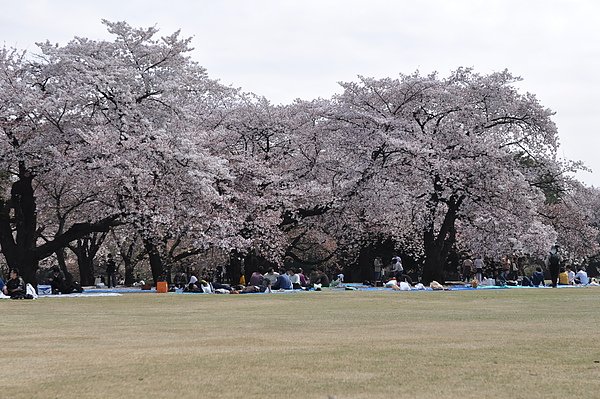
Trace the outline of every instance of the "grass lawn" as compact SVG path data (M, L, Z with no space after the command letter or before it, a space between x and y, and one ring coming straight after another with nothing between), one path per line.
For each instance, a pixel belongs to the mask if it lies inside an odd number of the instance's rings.
M212 295L130 294L119 297L43 298L36 301L1 301L0 343L2 350L0 389L2 398L115 398L135 396L142 398L391 398L395 397L418 398L600 398L600 288L574 289L523 289L441 292L320 292L279 295Z

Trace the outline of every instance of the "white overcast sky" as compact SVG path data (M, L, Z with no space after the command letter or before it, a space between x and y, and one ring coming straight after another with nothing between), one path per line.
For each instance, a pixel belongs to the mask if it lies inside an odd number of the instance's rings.
M600 1L588 0L279 0L0 0L0 44L36 52L35 42L48 40L63 44L76 35L96 39L110 38L100 20L125 21L136 27L157 26L165 36L180 28L183 36L193 36L194 59L207 68L210 76L230 85L265 96L275 103L287 103L297 98L329 97L340 90L336 82L353 80L359 75L374 77L395 77L399 73L439 71L443 76L460 66L472 67L478 72L485 73L507 69L524 80L519 87L535 94L543 105L554 110L561 140L560 156L584 161L594 173L579 173L578 178L589 185L600 187L600 131L596 120L600 107Z

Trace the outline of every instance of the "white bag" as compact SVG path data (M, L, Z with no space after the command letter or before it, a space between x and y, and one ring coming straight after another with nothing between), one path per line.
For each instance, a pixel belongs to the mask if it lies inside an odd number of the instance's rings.
M26 294L30 295L34 298L32 299L37 299L38 297L38 295L36 291L31 284L28 283L26 286Z

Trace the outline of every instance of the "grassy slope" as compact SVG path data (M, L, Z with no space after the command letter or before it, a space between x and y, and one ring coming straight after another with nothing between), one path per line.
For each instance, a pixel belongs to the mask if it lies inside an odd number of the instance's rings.
M598 325L600 321L599 289L492 290L471 292L328 292L287 295L252 295L232 296L136 294L119 297L67 299L41 299L37 301L0 301L2 316L0 342L3 352L0 368L0 388L5 398L84 398L138 396L143 398L176 397L256 397L339 398L442 397L470 398L497 397L526 398L600 398L600 354Z

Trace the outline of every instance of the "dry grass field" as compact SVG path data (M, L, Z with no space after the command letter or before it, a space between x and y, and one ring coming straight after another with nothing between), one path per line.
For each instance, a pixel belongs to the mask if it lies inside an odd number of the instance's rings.
M582 289L524 289L439 292L322 292L276 295L228 295L131 294L118 297L44 298L34 301L0 301L0 343L2 350L0 369L0 397L5 398L314 398L600 398L600 288Z

